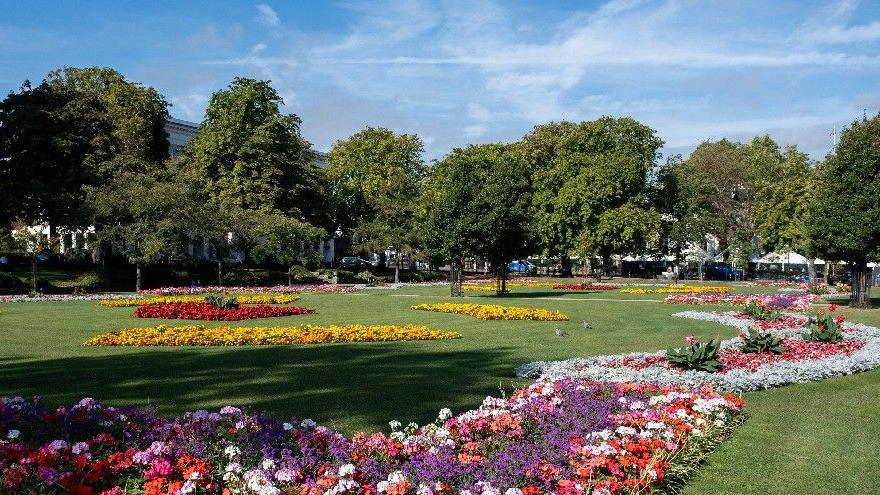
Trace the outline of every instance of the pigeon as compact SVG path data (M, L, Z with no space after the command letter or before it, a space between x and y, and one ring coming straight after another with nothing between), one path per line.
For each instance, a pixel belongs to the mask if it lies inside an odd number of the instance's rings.
M582 320L582 327L585 329L591 329L593 328L590 323L585 320Z
M568 335L566 331L560 328L556 328L555 330L555 334L560 337L564 337Z

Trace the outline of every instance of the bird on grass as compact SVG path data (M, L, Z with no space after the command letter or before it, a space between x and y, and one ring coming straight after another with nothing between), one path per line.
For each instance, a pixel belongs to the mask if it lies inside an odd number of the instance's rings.
M590 323L585 320L582 320L582 327L585 329L591 329L593 328Z
M566 331L560 328L556 328L555 330L555 334L560 337L564 337L568 335Z

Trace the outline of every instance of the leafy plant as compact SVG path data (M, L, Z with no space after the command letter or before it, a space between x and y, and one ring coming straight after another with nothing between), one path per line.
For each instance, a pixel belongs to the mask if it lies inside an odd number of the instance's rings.
M689 345L684 347L671 349L667 350L667 358L669 362L678 367L685 370L694 370L710 372L717 372L721 364L718 359L719 343L713 339L708 342L699 342L693 337L688 337L687 340Z
M823 295L829 292L829 288L827 285L819 283L812 283L808 285L807 289L810 294L819 295Z
M235 299L234 297L230 297L225 294L211 294L205 297L205 302L220 309L233 309L239 307L239 303Z
M740 335L742 342L740 350L745 353L765 353L769 352L775 354L781 354L785 349L782 345L782 339L769 332L761 332L756 329L752 329Z
M779 319L781 313L769 309L765 306L752 301L751 301L741 309L741 313L755 320L768 321L775 321Z
M843 338L841 328L845 320L844 315L833 316L836 306L832 304L829 312L818 311L816 315L809 317L807 324L808 332L803 336L804 340L809 342L834 343L841 341Z

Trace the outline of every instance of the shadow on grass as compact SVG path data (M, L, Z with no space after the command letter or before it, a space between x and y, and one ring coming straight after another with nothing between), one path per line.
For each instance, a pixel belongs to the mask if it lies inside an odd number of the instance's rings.
M825 295L827 296L822 297L829 303L832 303L841 306L849 307L851 305L851 301L850 296L846 295L842 295L838 297ZM858 308L861 309L880 309L880 297L870 297L869 302L870 308Z
M227 404L251 406L255 410L266 410L281 418L293 415L312 418L343 430L386 425L390 419L423 423L434 419L441 408L450 407L458 411L476 406L484 396L497 393L499 382L510 383L510 363L508 350L500 348L459 352L420 350L408 352L405 346L390 344L372 345L333 345L309 347L257 347L218 349L183 348L156 350L133 349L129 352L22 362L0 362L0 396L42 396L52 404L69 404L85 396L91 396L118 406L142 406L148 403L158 403L160 414L171 415L199 408L214 408Z

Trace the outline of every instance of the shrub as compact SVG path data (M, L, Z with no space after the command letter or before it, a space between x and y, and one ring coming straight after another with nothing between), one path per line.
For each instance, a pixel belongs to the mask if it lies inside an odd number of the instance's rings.
M29 285L16 276L8 273L0 272L0 293L11 294L25 294L30 290Z
M689 345L679 348L671 349L667 350L667 360L675 366L685 370L693 370L711 372L716 372L721 365L718 359L719 343L714 340L704 343L698 342L694 336L686 338Z
M844 338L841 329L846 317L842 314L835 317L831 314L836 310L836 305L832 304L828 312L819 310L816 315L810 316L807 323L808 332L803 336L804 340L810 342L833 343L839 342Z
M765 353L769 352L775 354L780 354L786 350L782 345L782 339L774 335L770 332L761 332L756 329L752 329L740 335L742 342L740 350L745 353Z
M239 307L239 303L234 298L229 296L225 294L211 294L206 296L204 300L209 304L219 309L233 309Z

